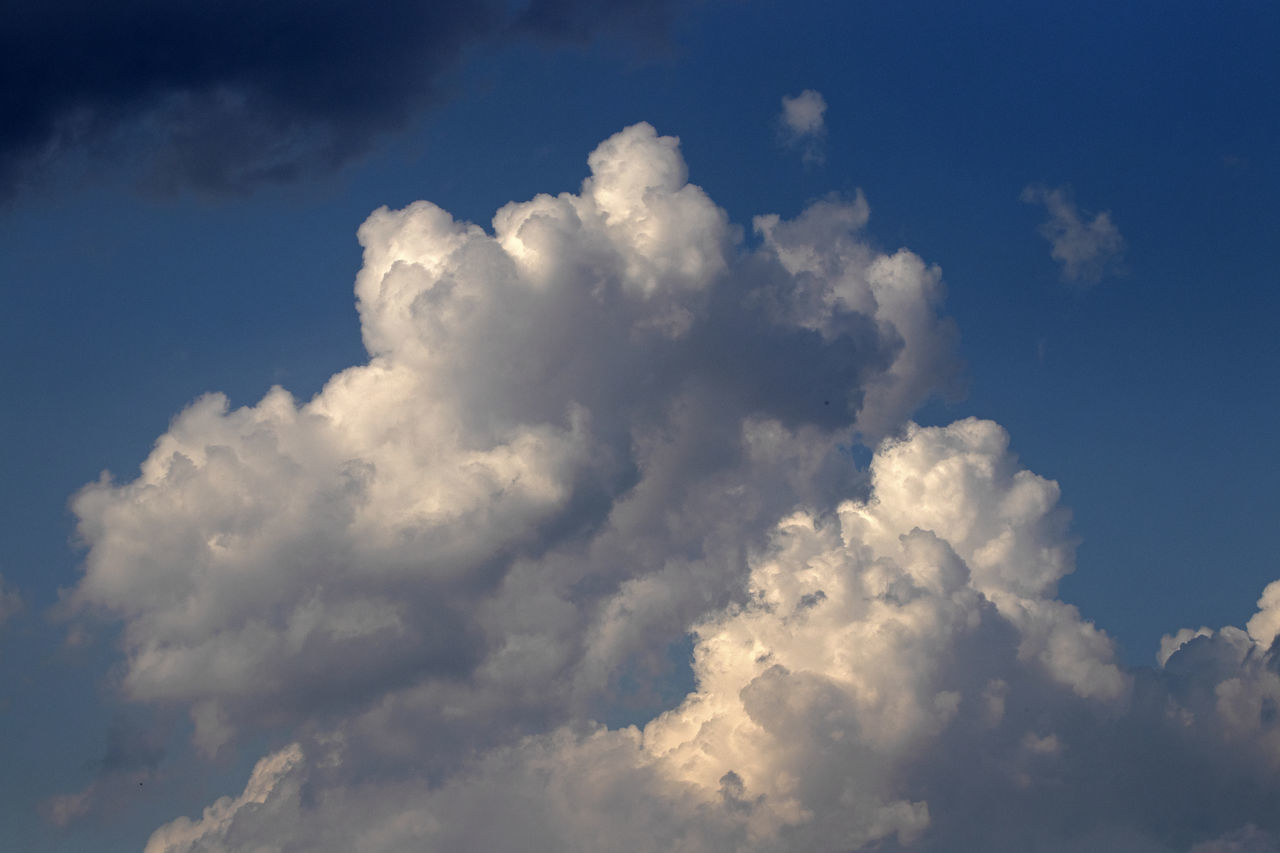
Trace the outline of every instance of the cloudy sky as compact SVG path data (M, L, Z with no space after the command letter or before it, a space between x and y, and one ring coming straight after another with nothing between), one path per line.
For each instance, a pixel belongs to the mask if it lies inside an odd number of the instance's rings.
M790 3L673 0L216 4L61 0L13 5L0 32L0 280L4 286L0 498L0 848L21 850L184 851L1099 851L1257 853L1280 851L1280 571L1272 533L1280 508L1278 293L1280 8L1268 3Z

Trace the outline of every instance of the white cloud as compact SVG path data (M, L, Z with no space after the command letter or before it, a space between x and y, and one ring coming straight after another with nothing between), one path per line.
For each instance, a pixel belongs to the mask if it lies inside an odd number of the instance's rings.
M85 488L72 504L89 554L71 602L124 620L124 692L132 699L186 705L202 750L215 752L247 726L355 714L358 730L392 754L398 726L420 726L424 713L453 734L458 750L581 711L618 704L619 666L660 667L693 620L740 590L743 549L796 503L830 501L860 477L844 447L858 430L872 441L895 427L928 395L946 387L955 373L952 328L940 318L940 274L907 251L882 256L864 243L865 201L823 201L792 222L766 217L764 246L746 253L724 214L687 176L676 141L641 123L600 144L581 192L509 204L496 213L492 235L426 202L373 213L358 232L366 254L355 288L370 363L341 372L306 404L277 387L257 405L231 411L221 395L207 395L178 416L131 482L100 481Z
M782 111L779 120L786 142L801 147L805 163L820 163L825 159L824 146L826 132L825 115L827 104L823 96L815 90L807 89L795 96L783 96L782 101Z
M1067 188L1063 187L1053 189L1031 184L1022 191L1021 198L1023 202L1044 205L1050 217L1039 229L1042 236L1051 243L1051 256L1062 264L1061 276L1064 280L1086 286L1096 284L1107 275L1119 272L1125 245L1118 229L1111 220L1109 211L1098 212L1091 220L1076 207Z
M937 428L906 423L912 410L955 378L954 329L940 314L941 273L907 250L881 254L861 235L869 214L864 198L820 200L792 220L758 216L759 248L746 251L722 211L687 178L676 141L637 124L599 146L580 192L506 205L489 233L424 202L372 214L359 231L366 257L355 287L369 362L340 373L306 404L275 388L257 405L236 410L210 395L177 416L133 481L92 483L73 502L88 555L71 603L123 621L123 690L130 699L187 709L199 748L211 753L257 730L287 731L295 742L264 757L243 792L156 830L148 853L252 849L574 851L987 850L1176 850L1280 830L1274 806L1280 757L1273 588L1246 630L1179 632L1161 645L1162 669L1126 671L1107 636L1056 595L1058 582L1074 568L1074 543L1056 483L1021 468L998 424L972 419ZM692 635L694 691L670 698L671 649ZM868 472L857 469L847 448L859 435L878 446Z
M1214 631L1206 626L1202 626L1198 629L1182 628L1172 635L1164 635L1161 639L1156 657L1157 662L1162 668L1171 656L1192 640L1201 637L1209 637L1213 636Z
M243 792L237 797L223 797L205 809L200 820L180 818L153 833L143 853L162 853L166 851L192 851L206 849L215 844L215 849L226 849L233 829L233 822L239 812L268 804L264 811L273 812L278 810L280 801L297 797L297 789L290 786L290 773L303 762L302 749L295 743L264 758L257 763ZM254 815L259 821L262 815Z
M939 266L927 266L921 258L904 248L891 255L876 252L856 236L869 219L869 208L860 191L851 203L834 197L814 203L793 221L783 222L777 215L756 216L753 227L797 283L784 295L793 322L834 339L852 322L871 315L891 327L899 348L894 360L882 374L869 378L857 424L860 431L872 437L892 432L921 401L941 385L949 388L959 371L954 354L958 335L951 320L937 313L945 293Z
M797 136L820 134L824 129L824 115L827 105L822 95L814 90L805 90L796 96L784 96L782 100L783 111L782 119L788 129Z
M825 514L802 509L780 520L765 546L751 557L747 599L715 612L695 627L696 691L640 729L571 724L491 749L434 785L406 774L351 783L352 744L341 731L265 758L241 796L218 801L198 823L184 818L156 831L148 852L239 849L263 840L296 849L390 851L401 849L775 851L800 849L1047 850L1268 850L1273 813L1278 724L1259 708L1278 696L1275 673L1234 653L1212 665L1170 658L1177 675L1167 682L1121 673L1106 638L1051 597L1053 582L1070 566L1071 539L1062 526L1054 484L1018 468L1002 429L971 419L944 428L912 429L876 453L873 492ZM1212 794L1230 779L1230 794Z
M1280 634L1280 580L1267 585L1257 603L1259 610L1249 621L1246 627L1251 638L1262 648L1270 648Z

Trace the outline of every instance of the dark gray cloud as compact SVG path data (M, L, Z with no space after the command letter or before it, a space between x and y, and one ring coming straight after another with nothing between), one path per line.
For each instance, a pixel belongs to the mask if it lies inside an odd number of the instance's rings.
M601 30L634 33L647 43L660 42L673 6L663 0L598 5L557 0L536 0L519 9L497 0L383 0L377 3L227 0L219 3L143 0L107 4L70 0L28 2L6 10L0 37L0 101L0 198L11 194L43 170L73 154L99 159L140 158L153 181L164 187L191 186L206 190L234 191L342 165L367 150L380 135L403 126L410 117L443 95L441 77L468 44L529 34L548 39L584 41Z

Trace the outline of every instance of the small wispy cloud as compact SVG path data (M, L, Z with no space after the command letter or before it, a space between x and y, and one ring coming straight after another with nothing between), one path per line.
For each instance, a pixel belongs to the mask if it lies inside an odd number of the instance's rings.
M0 625L2 625L11 617L21 610L23 604L21 596L16 589L6 582L4 578L0 575Z
M824 146L826 133L825 118L827 104L821 93L811 89L807 89L795 96L783 96L782 101L782 110L780 121L783 135L788 144L802 148L804 163L821 163L825 158Z
M167 755L166 743L172 729L172 717L146 716L134 709L126 713L118 713L106 733L106 744L101 758L86 763L86 768L94 771L94 777L81 790L49 797L41 805L44 820L54 827L65 827L89 817L114 814L131 805L158 776L158 767Z
M65 827L88 814L92 806L93 796L97 783L92 783L87 788L79 792L55 796L46 802L43 807L46 820L55 827Z
M1088 212L1082 213L1073 201L1068 187L1049 188L1033 184L1024 188L1020 197L1023 202L1044 205L1050 218L1038 228L1039 232L1051 244L1051 256L1062 264L1061 275L1064 281L1086 286L1092 286L1108 275L1120 273L1125 243L1108 210L1098 213L1089 218Z

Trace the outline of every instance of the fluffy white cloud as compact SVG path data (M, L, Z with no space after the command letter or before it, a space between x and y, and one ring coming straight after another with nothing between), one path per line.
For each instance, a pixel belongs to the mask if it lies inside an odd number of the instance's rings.
M794 284L775 298L793 324L819 332L826 341L854 331L851 324L861 323L865 317L874 316L885 334L897 338L898 351L884 372L867 379L864 404L855 424L863 435L873 438L893 431L939 384L950 383L956 374L954 323L936 313L945 293L940 268L926 265L919 256L903 248L891 255L876 252L856 236L869 219L869 208L860 191L851 203L835 198L815 202L793 221L784 221L776 215L756 216L753 225L768 249L791 275Z
M355 291L370 362L338 374L308 403L276 388L256 405L231 411L221 395L205 396L176 418L132 482L102 478L73 501L88 554L72 606L105 611L125 622L123 691L133 699L187 705L202 749L213 752L244 727L360 713L370 736L394 754L399 720L437 719L460 743L592 708L602 713L636 677L619 677L619 667L663 668L666 647L684 636L692 620L740 590L743 550L797 503L830 501L860 477L843 447L858 433L877 439L954 376L952 328L936 314L942 298L938 272L907 251L880 255L861 239L866 202L823 201L792 222L763 218L764 246L745 252L724 213L688 177L676 141L641 123L608 139L591 154L582 192L509 204L496 213L492 234L425 202L372 214L358 232L366 253Z
M1267 585L1257 604L1259 610L1247 623L1247 630L1253 641L1263 648L1270 648L1280 634L1280 580Z
M1049 188L1032 184L1023 190L1021 197L1022 202L1044 205L1050 217L1038 230L1050 244L1052 257L1062 264L1062 278L1066 281L1088 286L1098 283L1105 275L1117 272L1121 264L1125 243L1118 229L1111 220L1109 210L1098 213L1090 220L1083 216L1071 199L1067 188Z
M262 759L243 792L156 830L147 851L302 850L742 851L823 850L1173 850L1251 842L1278 830L1280 668L1272 651L1278 594L1269 586L1249 626L1166 637L1159 670L1124 670L1109 639L1056 594L1075 551L1057 484L1020 468L999 425L975 419L928 429L905 422L912 410L955 378L954 329L940 314L941 274L906 249L882 254L860 235L869 215L864 198L820 200L795 218L757 217L758 248L746 250L722 211L688 179L676 142L642 123L613 136L593 152L581 191L504 206L489 233L424 202L372 214L359 232L366 256L355 287L369 362L340 373L306 404L275 388L257 405L234 410L211 394L178 416L130 483L103 478L74 499L88 555L70 604L123 622L122 689L130 699L186 709L200 749L213 753L251 730L287 731L294 742ZM673 658L691 637L693 691L672 697ZM868 471L859 470L848 447L859 438L878 447Z
M824 160L823 144L826 132L825 115L827 104L823 96L815 90L807 89L797 95L782 97L782 110L779 120L784 137L789 143L802 148L805 162L820 163Z
M824 129L824 116L827 106L826 101L820 93L814 90L806 90L795 96L784 96L782 100L783 111L782 120L790 131L797 135L818 134Z
M1056 485L1016 468L1003 431L991 422L968 420L944 429L910 427L902 439L885 442L872 463L873 492L868 500L843 502L830 519L803 511L781 521L769 548L753 561L748 605L731 608L696 628L695 669L700 690L644 729L645 744L677 778L713 792L731 778L739 801L750 803L755 833L796 849L852 849L895 834L902 843L919 839L931 824L929 803L913 795L909 767L960 729L1000 730L1012 685L1029 678L1060 685L1106 705L1122 700L1128 684L1114 663L1110 641L1052 598L1053 584L1070 566L1071 545L1056 507ZM1035 756L1058 751L1058 733L1010 732Z
M737 851L892 849L961 850L1270 850L1276 765L1254 754L1260 744L1276 759L1277 722L1261 706L1276 699L1274 674L1245 633L1224 628L1223 650L1195 662L1177 650L1162 673L1121 674L1105 638L1053 599L1052 584L1070 565L1071 542L1061 522L1054 484L1017 467L1002 429L973 419L945 428L916 429L883 445L873 461L873 491L864 499L844 501L830 514L804 510L787 515L751 559L747 599L716 612L695 627L695 691L640 729L573 724L496 747L434 784L409 774L351 783L349 728L341 727L263 759L242 795L216 802L197 823L183 818L155 832L149 853L250 848L267 839L285 849L389 851L403 849Z
M280 800L296 797L298 793L295 787L290 786L290 773L303 762L303 753L298 745L294 744L264 758L257 763L243 792L237 797L224 797L205 809L201 819L195 821L185 818L180 818L153 833L143 853L159 853L167 851L209 849L210 844L218 844L217 849L227 849L227 844L213 841L220 836L224 839L232 832L234 819L241 811L263 806L270 799L270 811L278 810Z

